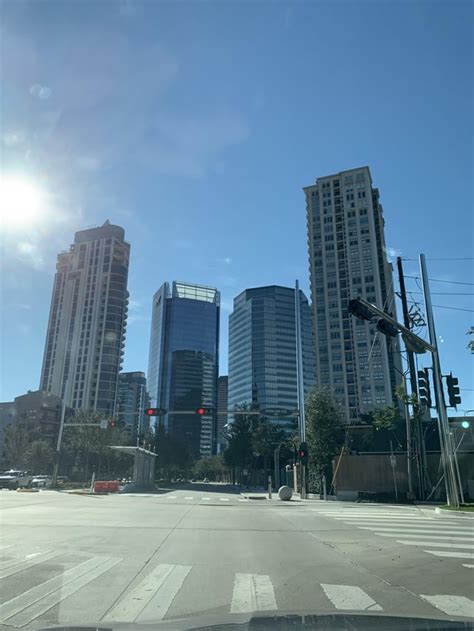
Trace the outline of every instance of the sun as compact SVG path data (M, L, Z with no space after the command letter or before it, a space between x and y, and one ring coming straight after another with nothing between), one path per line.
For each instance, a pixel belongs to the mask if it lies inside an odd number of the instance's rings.
M0 175L0 225L2 229L10 230L21 229L36 223L41 220L45 212L44 195L40 187L31 179L25 176L15 175Z

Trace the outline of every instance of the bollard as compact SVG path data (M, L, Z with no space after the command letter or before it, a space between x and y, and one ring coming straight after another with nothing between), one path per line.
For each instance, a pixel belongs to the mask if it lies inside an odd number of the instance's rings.
M268 493L269 499L272 499L272 477L270 476L268 476Z

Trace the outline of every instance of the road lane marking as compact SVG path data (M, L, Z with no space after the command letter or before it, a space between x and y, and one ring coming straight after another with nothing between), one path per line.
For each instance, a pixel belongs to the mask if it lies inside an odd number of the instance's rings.
M464 552L453 552L445 551L427 550L423 551L436 556L443 557L452 558L467 559L474 560L474 553Z
M12 545L6 545L0 546L0 551L1 551L14 547L13 543Z
M177 499L177 496L167 496L167 499Z
M427 517L384 516L365 517L361 516L352 516L342 517L338 516L332 518L337 520L352 521L382 522L392 521L396 523L411 522L421 522L440 523L443 525L453 525L453 521L446 522Z
M186 566L167 564L161 564L156 567L119 602L104 616L103 620L108 621L127 622L162 619L166 614L177 593L181 588L184 581L192 566Z
M207 501L211 499L210 497L201 497L201 500L203 500Z
M445 543L428 541L411 541L397 540L397 543L401 543L405 545L421 546L438 547L469 550L474 550L474 544L451 543L447 542Z
M332 603L337 609L383 611L382 607L375 602L367 593L357 586L346 585L320 584L326 595Z
M221 502L222 501L230 501L229 498L219 498Z
M193 497L186 497L183 499L188 500L193 500Z
M236 573L235 578L230 613L244 613L256 611L261 611L276 610L277 607L274 590L270 577L267 575Z
M400 526L397 528L387 528L379 526L366 526L358 527L361 529L386 533L400 533L400 535L407 533L417 533L421 534L425 533L429 534L450 535L468 535L472 532L469 530L438 530L430 526L417 526L411 525L406 527Z
M109 559L102 559L102 563L85 574L74 579L41 599L16 615L8 619L8 625L19 627L23 627L45 613L53 607L57 605L63 600L71 595L109 570L120 562L121 558L111 558Z
M474 601L464 596L452 595L424 595L420 594L421 597L429 603L449 616L456 616L468 617L470 618L474 616Z
M0 579L2 579L44 562L61 555L63 553L57 552L46 551L42 552L36 552L22 560L18 559L6 561L0 563Z
M242 502L247 502L250 500L246 499L240 499L237 501Z
M93 557L40 584L33 588L0 605L0 621L4 621L23 611L43 598L63 588L69 583L93 570L110 559L102 557Z
M385 537L396 537L412 539L421 535L423 535L423 539L436 540L459 542L469 542L474 545L474 537L453 536L441 535L430 535L424 534L425 531L413 533L413 534L398 531L391 533L375 532L374 534Z
M474 565L472 564L463 564L463 567L474 569Z
M440 524L433 520L419 521L421 520L406 520L402 521L394 520L390 521L378 519L369 519L359 520L351 519L349 520L338 520L350 525L368 525L366 526L374 525L385 526L383 525L402 526L405 524L410 527L422 526L429 527L434 527L438 526L443 527L459 527L455 524L451 523L444 523ZM459 528L471 531L472 529L461 527Z

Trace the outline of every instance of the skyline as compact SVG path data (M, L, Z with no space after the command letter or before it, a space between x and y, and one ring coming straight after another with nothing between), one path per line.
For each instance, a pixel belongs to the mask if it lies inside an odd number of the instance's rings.
M124 227L132 247L129 284L131 299L123 371L146 370L153 294L168 277L215 286L222 292L221 373L225 374L228 317L233 298L246 288L277 284L292 287L296 278L309 297L304 186L337 171L368 165L383 204L389 255L406 257L405 274L419 277L416 257L421 250L429 258L468 258L472 253L471 171L469 61L471 57L470 2L394 4L390 6L338 4L260 4L244 9L231 5L174 5L112 3L59 5L44 1L40 7L27 3L2 3L2 43L2 171L26 174L44 191L46 210L41 220L28 227L8 220L2 226L2 368L0 401L38 388L56 254L70 245L74 232L107 220ZM473 312L435 308L443 372L454 371L463 389L472 384L472 357L466 347ZM472 297L468 295L473 278L472 261L428 260L430 277L448 282L432 284L433 304L472 310ZM463 390L461 409L474 409L474 394ZM413 299L423 303L415 279L406 280ZM85 49L98 61L90 65Z

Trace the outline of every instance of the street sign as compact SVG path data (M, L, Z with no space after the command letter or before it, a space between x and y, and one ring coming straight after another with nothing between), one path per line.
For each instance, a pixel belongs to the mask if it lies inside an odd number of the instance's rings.
M396 457L395 455L390 455L390 464L392 468L396 468L397 464Z
M100 429L107 429L108 425L108 419L101 419L100 422Z

